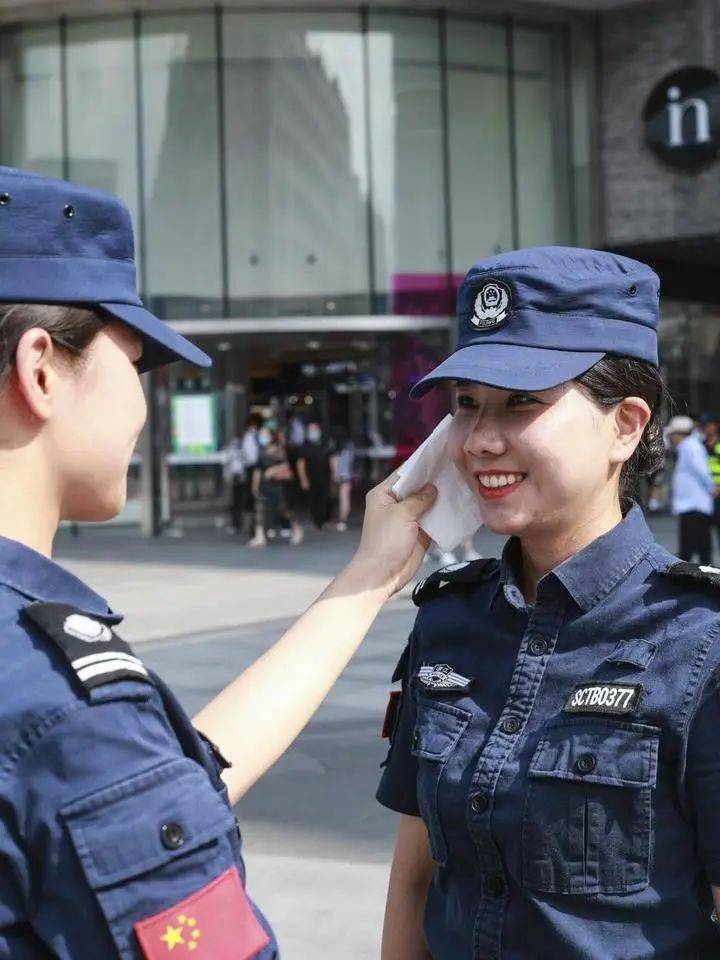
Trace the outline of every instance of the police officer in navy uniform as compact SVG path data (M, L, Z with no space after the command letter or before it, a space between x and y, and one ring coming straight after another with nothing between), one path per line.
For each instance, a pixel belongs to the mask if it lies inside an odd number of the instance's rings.
M720 571L681 562L655 541L632 494L638 479L661 464L663 384L657 369L658 278L647 266L626 258L590 250L550 247L502 254L476 264L463 280L458 297L459 342L456 351L413 388L415 396L449 380L456 404L446 452L479 499L487 528L509 537L500 559L484 559L441 569L416 586L417 619L394 677L402 686L377 799L401 814L389 889L382 960L692 960L720 956L720 939L713 920L713 898L720 904L720 740Z
M0 166L0 765L0 957L13 960L195 957L199 960L273 960L280 955L269 922L246 895L240 835L230 808L296 737L356 648L383 602L415 573L427 543L415 521L432 500L432 489L419 495L412 506L396 503L386 482L369 495L363 541L355 557L288 633L200 712L197 731L167 686L144 665L116 631L121 619L93 590L49 559L59 520L101 520L116 514L124 502L127 466L146 414L139 373L179 358L206 367L210 358L147 311L136 293L131 224L126 209L115 197Z

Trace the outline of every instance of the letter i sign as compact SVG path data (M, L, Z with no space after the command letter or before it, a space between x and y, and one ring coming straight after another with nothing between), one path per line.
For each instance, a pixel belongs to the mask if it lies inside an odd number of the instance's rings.
M146 960L158 960L172 956L176 958L194 957L198 960L250 960L269 943L269 937L256 918L240 881L237 869L233 867L190 896L167 909L134 925L136 935Z

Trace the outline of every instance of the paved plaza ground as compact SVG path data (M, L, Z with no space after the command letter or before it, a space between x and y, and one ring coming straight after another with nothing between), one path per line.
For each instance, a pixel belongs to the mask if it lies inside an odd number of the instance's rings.
M392 671L412 623L414 610L407 593L386 606L360 650L311 723L288 752L242 801L238 810L245 838L249 889L275 925L285 960L314 960L318 957L376 960L396 818L373 799L386 744L378 737ZM65 529L56 542L56 558L86 580L127 617L119 632L137 647L137 652L171 684L191 714L273 643L352 555L359 531L310 533L300 548L278 543L258 551L248 549L222 531L195 529L182 538L143 539L135 531L113 528L83 529L76 539ZM675 550L675 523L668 517L651 521L658 540ZM502 541L482 530L475 543L484 556L497 556ZM441 563L425 564L426 572ZM279 686L291 679L278 677Z

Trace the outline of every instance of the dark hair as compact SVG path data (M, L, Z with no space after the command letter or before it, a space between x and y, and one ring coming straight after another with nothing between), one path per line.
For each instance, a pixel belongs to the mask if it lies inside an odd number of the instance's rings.
M665 448L663 438L663 424L666 405L673 403L660 371L650 364L633 358L607 355L588 371L575 379L587 392L592 400L600 407L612 407L627 397L636 396L646 401L652 413L638 445L629 460L624 463L620 475L620 493L621 502L636 498L640 478L655 473L664 466Z
M24 333L35 327L45 330L56 345L73 357L79 357L106 323L106 318L100 311L89 307L69 304L18 304L0 303L0 391L4 388L13 368L17 346Z

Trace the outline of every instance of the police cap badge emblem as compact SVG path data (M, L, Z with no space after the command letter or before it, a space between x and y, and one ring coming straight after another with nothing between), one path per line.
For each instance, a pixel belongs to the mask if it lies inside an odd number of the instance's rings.
M512 296L510 288L504 282L497 280L487 280L480 288L475 297L473 314L469 318L470 326L480 330L491 330L499 327L510 317L512 304Z

